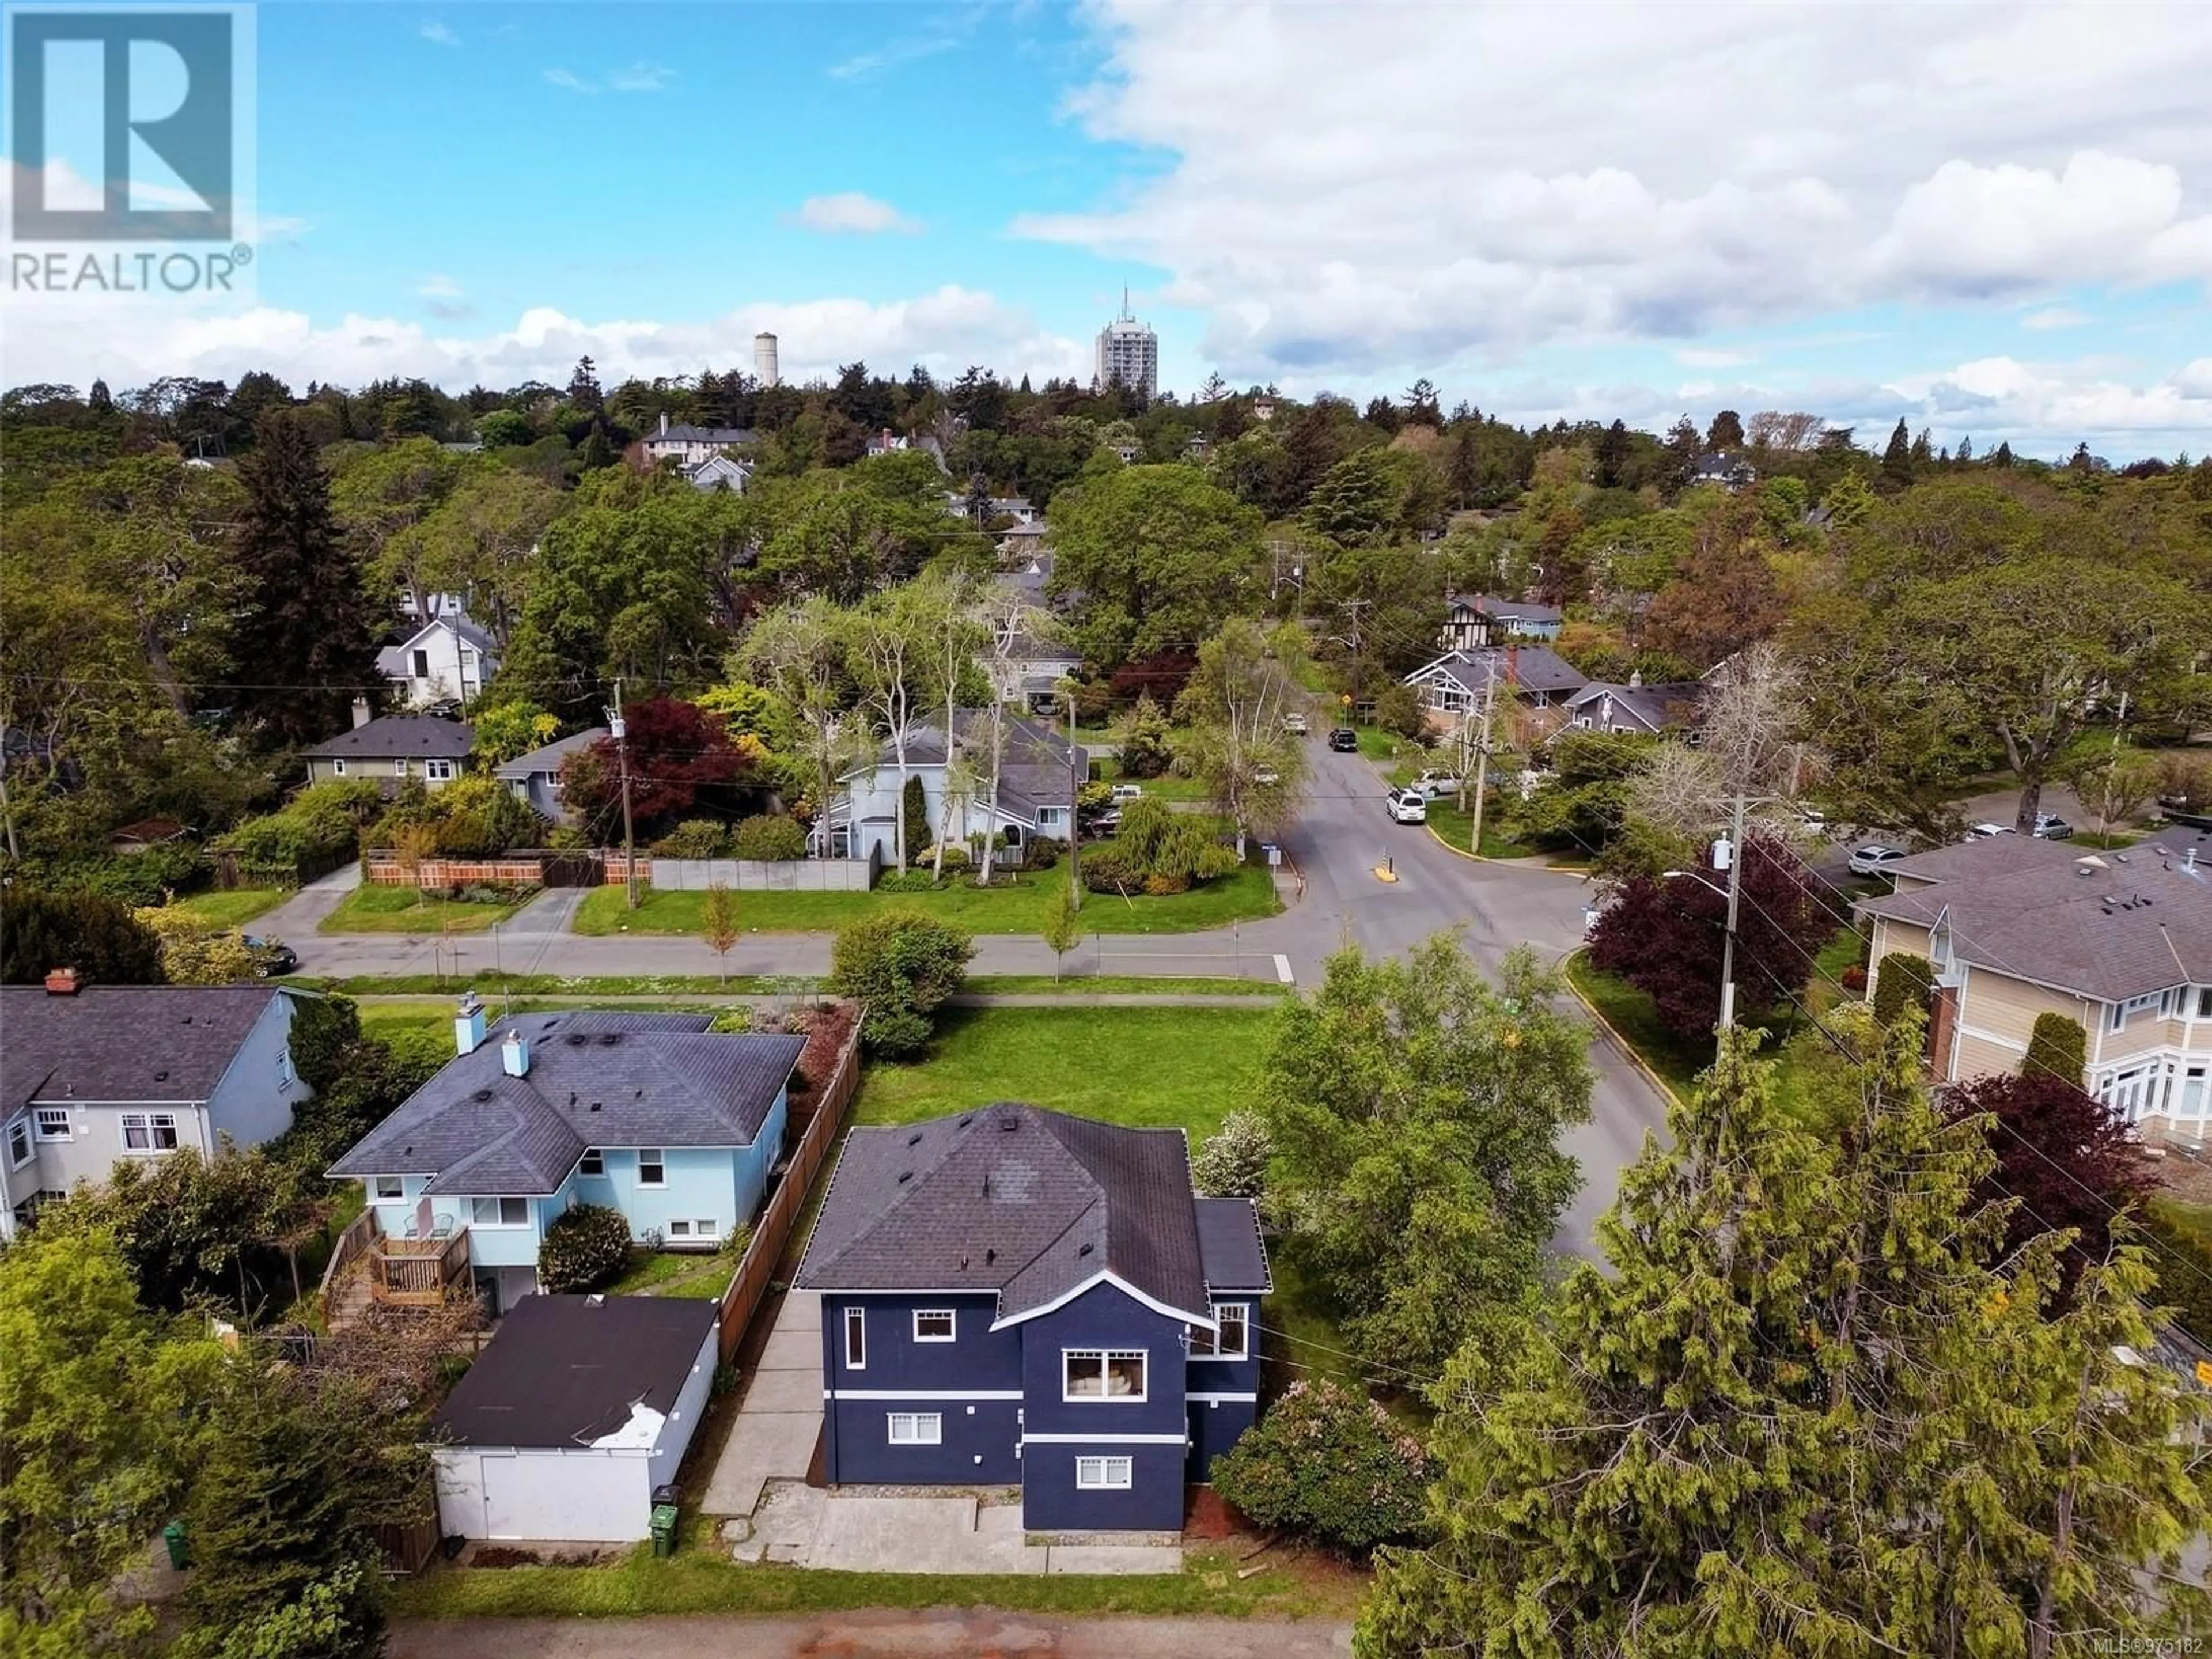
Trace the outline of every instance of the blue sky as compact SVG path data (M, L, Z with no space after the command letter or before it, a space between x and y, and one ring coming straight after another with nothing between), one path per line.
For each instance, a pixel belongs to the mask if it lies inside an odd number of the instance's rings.
M296 382L420 373L453 386L557 377L586 349L614 377L745 363L754 329L774 328L795 379L863 356L878 368L1088 374L1089 340L1128 285L1161 336L1164 383L1188 392L1217 367L1233 382L1369 396L1427 374L1456 398L1525 421L1617 413L1648 427L1725 406L1802 408L1869 429L1895 421L2053 454L2083 439L2116 456L2212 448L2211 8L2147 8L2124 33L2100 26L2095 8L1577 7L1572 29L1543 7L1091 3L379 5L270 1L258 17L259 254L256 304L210 315L156 307L6 316L5 378L132 380L269 365Z

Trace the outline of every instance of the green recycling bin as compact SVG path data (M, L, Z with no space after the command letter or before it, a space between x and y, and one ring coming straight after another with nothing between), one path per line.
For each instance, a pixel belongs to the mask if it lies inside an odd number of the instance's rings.
M180 1519L166 1524L162 1534L171 1567L181 1571L191 1566L185 1525Z
M675 1546L678 1510L675 1504L661 1504L653 1506L650 1517L650 1528L655 1556L665 1558L672 1555Z

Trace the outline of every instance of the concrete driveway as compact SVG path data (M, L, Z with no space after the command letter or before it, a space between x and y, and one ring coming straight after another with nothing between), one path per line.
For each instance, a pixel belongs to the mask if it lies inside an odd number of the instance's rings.
M793 1291L785 1296L762 1354L747 1378L738 1412L714 1464L701 1501L705 1514L727 1519L751 1516L761 1503L764 1488L770 1480L804 1481L823 1427L823 1348L819 1293Z
M398 1621L392 1629L389 1659L969 1659L986 1654L1006 1659L1336 1659L1351 1652L1351 1626L1340 1622L1181 1618L1079 1618L969 1609L872 1610L793 1617L755 1618L720 1616L587 1619L485 1619Z

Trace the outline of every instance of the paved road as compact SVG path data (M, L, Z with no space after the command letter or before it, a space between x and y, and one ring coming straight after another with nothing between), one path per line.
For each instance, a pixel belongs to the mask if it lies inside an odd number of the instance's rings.
M1002 1656L1004 1659L1333 1659L1350 1653L1350 1626L1339 1623L1169 1618L1075 1620L981 1609L935 1609L921 1611L870 1610L799 1617L666 1617L590 1620L489 1619L398 1622L392 1632L390 1659L447 1659L456 1652L477 1659L975 1659L975 1656Z

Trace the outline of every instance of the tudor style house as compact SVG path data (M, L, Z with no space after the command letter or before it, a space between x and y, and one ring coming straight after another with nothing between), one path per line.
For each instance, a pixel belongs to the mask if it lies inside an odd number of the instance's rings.
M2126 849L2093 852L2012 833L1912 855L1889 866L1895 890L1855 905L1872 939L1869 996L1873 994L1884 957L1902 951L1928 959L1938 985L1929 1029L1929 1062L1938 1078L1949 1081L2019 1071L2038 1015L2050 1012L2081 1024L2087 1036L2086 1088L2130 1121L2200 1140L2212 1122L2212 846L2201 852L2191 831L2175 830Z
M277 987L80 986L73 971L59 970L41 987L8 987L0 993L0 1238L8 1239L40 1204L64 1196L79 1182L104 1182L118 1161L157 1158L185 1147L215 1157L227 1146L250 1147L277 1136L291 1127L294 1106L312 1092L293 1067L289 1034L300 994Z
M1073 781L1087 777L1088 751L1071 748L1064 738L1042 722L1010 714L1004 717L1004 748L994 811L984 788L948 798L949 747L941 723L919 723L908 729L905 750L908 775L921 779L927 804L927 832L945 833L963 843L973 834L996 833L1008 848L1023 848L1032 837L1066 842L1070 834ZM893 862L902 786L895 750L885 742L872 769L849 774L816 834L820 855ZM956 729L971 760L988 744L990 711L964 708L955 711ZM910 857L926 841L908 847Z
M357 697L353 703L353 729L312 745L303 752L310 783L337 779L373 780L389 795L410 777L434 790L465 775L475 731L469 723L430 715L404 714L371 718L368 700Z
M1455 593L1447 596L1447 619L1439 636L1438 647L1445 652L1471 650L1514 641L1547 642L1557 640L1563 625L1563 611L1559 607L1478 593L1470 595Z
M1255 1420L1261 1300L1273 1286L1252 1202L1195 1195L1182 1131L1125 1127L1006 1102L921 1123L853 1130L842 1153L795 1283L822 1296L826 1478L834 1485L1019 1485L1026 1528L1037 1531L1179 1530L1187 1482L1206 1480L1212 1460Z
M805 1047L800 1036L714 1033L711 1015L580 1011L509 1017L488 1031L486 1010L471 995L456 1012L454 1059L330 1168L330 1177L362 1182L376 1235L369 1253L372 1295L383 1301L434 1300L470 1281L503 1310L538 1288L538 1254L547 1227L567 1209L585 1202L620 1210L638 1242L711 1249L752 1218L783 1146L790 1077Z
M1515 712L1546 736L1565 721L1566 702L1587 684L1584 677L1548 647L1508 645L1451 650L1405 677L1405 683L1420 694L1430 726L1443 732L1455 731L1466 720L1479 718L1494 684L1498 717Z

